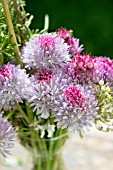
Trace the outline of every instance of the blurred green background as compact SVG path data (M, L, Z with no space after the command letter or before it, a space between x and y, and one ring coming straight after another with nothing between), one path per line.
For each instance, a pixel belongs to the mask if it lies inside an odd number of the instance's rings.
M43 1L45 0L26 0L27 7L26 8L27 12L34 15L34 18L31 26L32 28L36 28L43 29L44 22L44 18L45 14L49 14L50 20L49 31L54 31L61 26L74 31L74 36L80 39L80 43L83 44L85 49L84 52L88 52L92 55L96 55L107 56L111 58L113 58L113 0L100 0L102 1L96 0L49 0Z

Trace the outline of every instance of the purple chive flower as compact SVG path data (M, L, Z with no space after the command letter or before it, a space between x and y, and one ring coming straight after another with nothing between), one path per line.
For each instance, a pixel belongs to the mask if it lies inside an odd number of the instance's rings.
M94 72L94 80L98 82L99 80L103 79L105 83L106 82L112 82L113 84L113 60L109 58L100 56L101 57L95 57L94 60L94 69L95 67Z
M74 85L71 78L67 75L65 74L59 73L55 75L49 80L49 81L37 83L34 84L34 90L33 94L28 100L28 101L33 108L33 111L36 111L36 114L41 115L41 117L46 119L50 116L54 117L57 124L59 128L70 128L78 130L85 127L91 126L91 122L94 121L95 117L98 115L97 112L98 108L97 105L97 101L94 94L88 89L90 88L86 86Z
M0 114L0 152L5 158L7 154L10 154L10 147L11 149L14 145L13 140L14 142L14 130L11 124L6 119L2 117L2 114Z
M26 96L31 92L30 81L27 74L25 70L20 68L20 66L10 65L12 64L8 64L3 66L0 68L0 110L10 110L15 107L15 102L20 103L18 102L23 102L23 99L26 99Z
M50 79L48 80L50 81L43 81L37 82L37 78L36 76L32 77L31 81L32 83L34 82L33 88L34 86L34 91L30 97L29 96L28 101L33 108L33 111L36 111L36 114L41 115L41 117L47 119L50 115L50 113L53 109L55 101L55 97L58 93L58 91L60 96L60 92L63 87L67 87L67 84L70 84L71 81L70 78L63 75L62 76L62 72L59 73L55 75Z
M86 128L87 127L91 126L91 125L94 120L98 115L97 111L98 111L97 103L98 103L96 99L94 94L89 90L87 86L84 86L76 85L74 86L70 86L62 90L62 94L61 91L59 96L59 93L58 93L55 98L55 103L53 107L52 113L55 118L55 120L57 123L58 127L63 128L68 128L69 131L71 129L72 131Z
M88 54L82 54L84 55L78 54L77 55L76 54L69 65L68 70L69 75L74 79L72 80L76 80L80 83L84 83L84 82L86 83L87 81L87 83L91 81L93 77L94 63L93 57L92 57Z
M55 69L63 66L70 61L70 57L69 55L67 42L66 44L62 38L60 38L57 34L53 34L47 33L45 34L39 35L30 39L23 48L21 57L26 68L40 69L44 67L46 69Z

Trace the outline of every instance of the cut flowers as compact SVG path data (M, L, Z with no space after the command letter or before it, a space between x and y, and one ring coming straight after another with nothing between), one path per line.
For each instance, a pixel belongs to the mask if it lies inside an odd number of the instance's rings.
M10 152L9 150L13 145L14 136L15 131L22 145L33 151L34 163L34 170L54 170L56 166L54 163L56 158L58 158L56 153L65 142L68 135L68 133L77 131L81 135L87 130L91 128L94 124L99 130L108 131L112 130L113 110L113 60L107 57L99 56L92 56L89 54L83 52L83 45L80 45L79 39L75 38L72 31L61 27L55 31L50 33L48 31L48 17L45 18L45 26L43 30L31 30L29 26L33 16L29 16L24 9L24 0L0 0L0 6L1 10L0 19L1 20L0 27L0 112L1 110L0 119L0 152L5 157ZM43 153L46 160L39 159L38 153Z

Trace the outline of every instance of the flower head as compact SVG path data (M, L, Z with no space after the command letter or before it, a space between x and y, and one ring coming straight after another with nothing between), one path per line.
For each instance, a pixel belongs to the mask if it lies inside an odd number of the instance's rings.
M112 85L111 87L109 83L106 83L102 80L100 80L95 89L96 93L96 97L98 101L98 105L99 109L98 111L99 117L95 119L96 126L99 130L108 131L113 130L113 126L112 128L113 124L113 96Z
M7 154L11 154L10 153L9 149L13 147L14 145L13 141L14 139L14 130L10 123L4 118L3 118L1 114L0 115L0 152L5 158Z
M33 108L33 111L36 111L36 114L41 115L41 117L47 119L50 115L50 113L53 109L55 102L56 94L57 96L59 92L59 98L60 96L61 88L66 87L70 84L71 81L69 77L65 77L65 75L61 72L60 72L55 75L48 81L37 81L37 79L34 75L34 77L32 77L32 83L34 82L33 88L34 86L34 91L31 97L28 98L28 101Z
M44 81L49 81L53 76L52 70L43 69L39 71L37 77L37 79L39 82Z
M63 66L67 63L69 62L70 58L68 50L68 47L67 42L66 44L62 38L61 38L56 34L51 34L47 33L45 34L39 35L30 39L29 42L27 42L25 47L23 47L22 54L21 59L22 57L23 63L24 63L26 67L30 68L41 69L44 67L46 69L53 69L58 68Z
M81 86L77 84L73 86L69 86L63 89L62 90L62 94L60 91L60 97L59 94L56 95L54 107L52 111L53 116L55 117L55 121L57 122L58 127L62 128L66 128L70 129L71 128L74 130L84 129L85 127L89 127L97 116L98 116L97 110L98 110L96 97L95 96L92 91L91 92L88 88L88 86Z
M82 86L78 84L73 83L72 78L67 75L67 74L58 73L52 77L49 81L37 83L34 84L34 92L32 96L28 99L28 101L33 108L33 111L36 111L36 114L41 115L41 118L47 119L50 115L55 118L55 122L57 122L58 127L61 128L72 128L78 130L80 129L78 128L82 128L90 126L92 122L98 114L97 112L98 108L97 105L97 101L93 91L89 90L89 87L84 85L85 86Z
M26 99L26 96L31 92L30 81L26 72L24 69L20 69L20 66L10 65L12 64L8 64L1 67L0 72L0 110L4 109L5 110L10 110L15 107L15 102L20 103L18 102L23 102L23 99Z
M70 33L73 32L71 30L67 30L62 27L58 29L57 28L56 34L60 36L61 38L65 39L69 37L70 37Z
M0 66L0 79L1 81L5 79L7 77L8 78L9 77L11 73L12 67L10 64L6 64L8 65Z
M65 41L69 46L69 53L73 56L79 53L81 53L81 52L83 49L83 45L80 45L79 47L79 39L77 39L73 37L68 37Z
M106 57L95 57L94 60L94 68L95 66L94 73L94 78L97 82L102 79L106 82L113 82L113 60Z
M78 80L79 83L89 82L93 77L94 62L93 57L89 56L91 55L86 54L80 55L82 54L77 54L77 56L76 54L69 65L69 69L68 67L69 73L69 75L73 77L74 81L75 79Z
M80 90L81 89L79 89L75 86L69 86L67 89L66 88L64 93L66 97L68 102L71 104L72 104L73 107L76 107L76 105L82 106L84 103L84 97Z
M72 30L71 32L71 30L67 30L63 28L59 28L56 32L57 35L64 39L67 44L69 45L69 49L68 49L71 56L72 57L77 54L81 52L83 49L83 45L80 45L79 47L79 39L75 38L73 38L75 37L71 35Z

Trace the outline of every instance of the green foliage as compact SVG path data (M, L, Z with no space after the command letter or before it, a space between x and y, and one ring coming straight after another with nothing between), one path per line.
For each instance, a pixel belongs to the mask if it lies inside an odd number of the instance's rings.
M28 41L32 34L32 32L29 27L31 23L31 21L33 17L34 16L30 16L30 14L26 13L25 8L24 10L25 5L25 1L21 0L12 0L13 4L12 2L11 11L10 9L11 12L13 24L15 32L17 39L18 44L21 46L23 44L27 41Z
M32 34L36 32L36 31L31 30L29 27L31 23L33 16L31 16L27 13L26 12L24 8L25 6L25 1L23 0L8 0L11 16L15 32L17 40L18 45L19 45L21 49L21 47L32 35ZM12 61L15 57L13 50L14 45L11 45L11 40L10 42L11 37L8 33L8 29L6 24L4 12L2 4L2 0L0 0L0 34L0 64L7 63L8 61Z
M10 36L9 38L8 33L7 26L5 20L4 11L2 5L1 0L0 1L0 12L1 10L0 15L0 64L2 64L7 61L4 60L10 60L10 58L14 55L12 45L11 47L10 40Z

